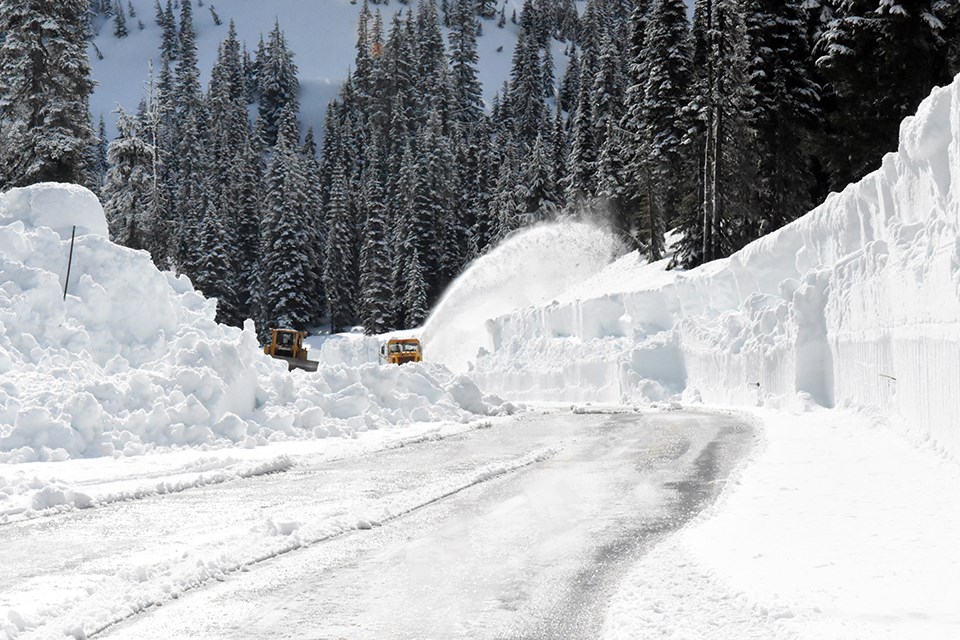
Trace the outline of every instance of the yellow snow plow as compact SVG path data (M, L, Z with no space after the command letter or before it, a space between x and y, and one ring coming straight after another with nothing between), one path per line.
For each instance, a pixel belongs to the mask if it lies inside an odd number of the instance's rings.
M264 353L278 359L286 361L288 365L288 370L299 369L310 371L317 371L319 362L308 360L308 349L302 344L308 333L289 329L271 329L271 342L264 348Z
M380 346L380 359L389 364L404 364L410 362L421 362L423 358L422 355L422 348L419 339L413 338L397 338L389 340Z

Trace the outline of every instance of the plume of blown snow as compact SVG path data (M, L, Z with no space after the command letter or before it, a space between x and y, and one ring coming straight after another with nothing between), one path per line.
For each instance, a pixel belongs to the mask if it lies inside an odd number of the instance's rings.
M564 221L538 225L516 233L491 251L475 260L449 288L424 325L422 337L428 359L432 362L438 362L457 372L464 371L481 350L491 351L493 344L488 321L525 307L548 304L566 290L600 272L622 251L622 245L611 232L582 222Z

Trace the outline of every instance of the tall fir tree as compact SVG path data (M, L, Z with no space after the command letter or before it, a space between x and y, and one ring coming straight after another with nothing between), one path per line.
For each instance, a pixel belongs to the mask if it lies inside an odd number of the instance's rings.
M646 253L651 260L659 260L664 254L664 235L668 225L679 219L681 194L688 181L688 166L682 143L685 135L682 112L689 101L692 72L689 42L689 24L687 20L685 3L681 0L655 0L651 9L645 37L646 83L643 108L646 113L645 148L649 150L650 211L649 238Z
M288 106L295 112L299 111L299 86L298 71L292 51L288 47L286 40L277 21L270 34L263 58L258 55L259 114L263 122L265 142L271 146L275 145L281 114Z
M85 15L88 6L86 0L64 0L56 3L31 0L0 3L0 33L4 34L0 44L0 190L13 186L22 186L44 181L85 183L88 151L96 141L89 114L89 97L93 89L86 49Z
M772 231L795 219L810 209L816 187L812 170L812 133L820 128L819 87L813 78L809 64L810 48L805 36L806 26L799 0L744 0L744 7L750 51L750 64L748 68L753 95L750 122L757 165L756 178L753 184L754 200L750 207L758 218L758 224L746 225L744 241L748 241Z
M337 164L333 169L331 188L326 213L327 241L323 275L330 328L332 332L340 332L349 326L354 317L354 302L357 291L352 274L354 269L352 244L353 238L347 192L347 179L342 164Z
M277 135L277 141L267 173L261 232L262 236L260 269L263 309L262 329L277 328L307 329L314 315L312 294L314 273L310 258L312 252L309 236L301 231L306 215L305 179L295 110L289 103L281 115Z
M455 118L464 129L475 126L483 114L482 88L478 76L478 63L477 42L479 27L477 17L476 0L455 0L451 11L450 52L452 81L456 105Z
M136 118L120 109L118 117L118 136L108 147L108 158L110 165L103 194L104 211L107 221L111 239L116 243L135 249L146 249L154 230L154 203L156 196L153 174L153 150L150 144L142 138Z
M943 23L936 17L939 0L825 0L831 16L816 46L817 66L825 81L824 106L828 126L821 140L820 151L826 159L833 189L839 189L879 166L883 154L896 149L899 122L913 112L934 86L949 81L948 45L943 39ZM845 144L835 144L838 137Z

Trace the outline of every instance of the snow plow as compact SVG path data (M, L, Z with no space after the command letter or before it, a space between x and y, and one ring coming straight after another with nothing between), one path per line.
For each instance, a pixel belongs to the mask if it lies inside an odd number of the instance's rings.
M306 332L287 329L271 329L271 342L264 349L264 353L274 358L288 362L288 370L299 369L310 371L317 371L319 362L308 360L308 350L303 345L303 340L308 336Z
M389 364L404 364L410 362L421 362L423 358L422 355L422 348L419 339L413 338L397 338L389 340L380 346L380 359Z

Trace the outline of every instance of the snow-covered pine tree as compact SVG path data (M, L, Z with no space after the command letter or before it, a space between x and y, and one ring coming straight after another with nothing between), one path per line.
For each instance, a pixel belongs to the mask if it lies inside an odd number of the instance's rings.
M354 317L353 308L357 290L353 274L353 237L347 192L347 178L342 164L337 164L333 169L329 200L326 212L327 242L323 276L329 320L332 332L340 332L350 325Z
M899 122L913 112L932 87L949 81L948 46L943 39L943 24L937 17L939 0L825 0L832 16L815 47L818 68L826 84L824 88L824 108L828 126L819 146L830 173L830 187L838 190L879 166L883 154L896 148Z
M626 69L626 88L624 96L624 111L620 125L623 136L623 194L626 213L630 226L635 229L632 240L649 258L651 249L658 246L653 239L662 237L663 229L660 221L651 218L650 203L649 148L647 133L648 123L646 100L649 61L646 48L646 36L648 20L652 0L639 0L630 18L628 34L629 54Z
M810 156L812 132L820 128L819 87L813 80L810 62L810 48L805 36L806 27L799 0L744 0L743 4L751 53L749 71L753 94L750 124L755 136L752 144L758 162L754 192L756 201L752 206L759 218L759 226L750 225L744 229L748 241L772 231L802 215L812 206L811 196L815 188Z
M483 105L482 90L478 77L478 65L477 41L479 26L477 17L476 0L455 0L451 11L450 56L453 91L457 109L454 118L465 131L475 126L483 114Z
M450 274L442 270L445 248L442 244L444 231L442 227L446 213L452 207L455 190L453 167L453 155L449 139L444 135L440 112L435 108L430 110L426 125L421 135L415 160L417 167L410 195L412 204L410 214L412 249L418 250L425 275L429 300L433 299L446 284Z
M293 104L288 103L280 116L276 145L267 173L262 224L261 265L260 271L263 306L262 330L276 327L305 330L315 316L313 294L315 290L311 260L310 235L304 232L305 210L305 178L299 140L296 112Z
M535 139L528 162L522 167L522 177L519 187L521 191L522 205L522 223L527 225L551 218L559 207L560 201L557 187L553 180L553 171L550 153L551 139L541 132Z
M564 182L566 199L568 207L580 208L595 195L595 179L596 163L599 151L594 135L592 89L593 83L586 80L594 77L594 56L586 49L580 63L580 73L581 81L577 98L577 104L572 120L570 140L570 149L567 166L568 173Z
M161 54L164 59L171 62L179 59L179 36L175 14L173 0L167 0L163 17L161 47Z
M195 275L200 258L201 222L207 210L206 191L206 177L208 169L208 148L206 144L206 119L204 99L201 91L191 0L181 0L181 9L179 39L179 56L174 76L173 93L174 114L173 121L176 151L176 187L175 206L177 223L175 227L175 260L177 268L191 276Z
M592 77L591 106L591 122L593 129L593 139L598 153L605 146L608 130L612 130L611 124L618 126L623 114L623 97L626 90L623 58L620 48L611 31L603 30L599 38L599 53L595 71Z
M206 106L209 116L206 145L209 153L207 167L206 208L201 226L201 246L204 252L196 277L200 288L206 295L219 297L218 318L221 322L240 326L250 305L249 294L241 285L243 281L242 253L239 249L238 233L241 223L241 200L245 170L242 155L249 137L249 128L246 113L245 88L239 42L232 21L227 37L220 46L217 61L213 67ZM210 263L207 247L224 259L215 264ZM217 281L224 277L230 278L229 288ZM216 231L221 233L222 239L217 241L213 236ZM215 215L218 220L208 220Z
M750 190L756 170L751 147L742 143L753 136L747 119L752 110L748 70L749 52L740 0L696 0L693 37L695 70L694 94L690 111L695 123L687 136L696 159L695 200L684 208L678 228L682 231L677 248L678 261L689 266L727 256L742 245L745 237L744 225L757 224L756 217L745 204L750 202Z
M262 295L260 275L261 223L266 166L259 132L261 127L258 122L244 142L239 159L241 166L237 218L237 244L235 260L239 271L239 281L237 289L238 307L241 317L258 320L262 318Z
M478 227L484 231L489 228L489 239L486 246L496 247L512 232L521 226L523 211L522 193L520 191L520 179L519 162L517 158L517 145L512 142L508 139L500 141L500 154L498 175L493 197L490 202L486 217L478 220Z
M146 249L153 230L153 217L156 193L153 176L153 150L150 144L141 137L141 131L135 118L120 108L117 125L119 136L109 144L108 159L110 163L103 192L103 204L111 239L118 244L136 249Z
M88 5L85 0L66 0L52 3L33 0L28 2L0 2L0 115L0 190L45 181L82 183L86 172L88 149L97 141L90 119L88 103L93 87L86 50L85 18Z
M116 10L114 16L114 28L113 33L116 38L125 38L129 33L126 23L126 14L120 0L117 0L116 5Z
M421 262L419 251L415 248L406 258L404 277L405 285L403 304L405 311L404 322L405 328L413 328L422 326L428 316L429 310L426 278L424 272L425 270Z
M202 219L207 210L206 188L207 184L205 178L208 171L208 157L201 126L201 114L198 110L187 113L185 122L180 126L178 146L178 175L175 207L177 216L174 232L174 261L177 269L190 276L194 276L201 256L200 236Z
M284 36L277 21L269 36L264 58L258 57L259 114L264 124L264 141L271 146L275 144L281 114L289 105L295 114L299 111L299 80L297 74L297 67L293 60L293 53L288 47Z
M570 114L572 118L575 111L578 96L580 89L580 64L579 55L575 45L571 45L568 60L568 66L561 80L558 92L557 99L562 109Z
M323 195L320 164L317 158L317 147L314 130L311 126L307 132L302 149L305 181L305 206L304 233L308 234L311 252L310 257L313 285L312 299L322 301L326 298L323 286L323 262L326 251L326 234ZM319 324L325 311L325 304L319 303L314 306L315 315L314 323Z
M370 139L365 155L372 161L367 165L363 180L362 206L365 216L361 245L359 267L359 318L366 334L373 335L387 332L394 324L394 306L392 280L393 244L389 241L387 213L384 189L382 185L382 153L377 148L383 141Z
M544 125L542 118L544 111L544 84L536 20L532 0L525 0L521 14L517 43L514 51L512 68L510 78L510 92L505 96L505 104L515 141L530 149Z
M212 197L206 199L207 209L200 222L200 251L195 269L194 282L197 287L205 296L217 299L217 311L216 318L218 322L238 326L242 324L242 318L237 298L237 288L240 282L238 270L234 267L236 255L236 230L233 226L233 220L226 218L217 198ZM212 184L218 181L216 175L211 173L208 177L208 182Z
M419 100L418 112L425 123L426 113L430 105L434 104L438 93L437 84L441 66L445 58L445 48L438 15L435 0L423 0L418 6L415 21L408 18L408 28L413 30L408 33L408 40L411 44L417 65L417 72L414 79Z
M650 208L647 253L651 260L661 259L664 251L664 235L668 224L675 223L679 217L681 196L688 179L687 161L682 144L685 132L681 113L689 101L692 72L689 42L689 27L684 0L654 0L646 27L645 50L647 81L643 105L646 123L645 146L649 151Z
M572 43L576 42L579 28L579 18L574 0L559 0L556 7L557 14L555 21L556 26L555 37L562 41L566 41Z

